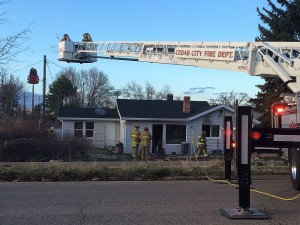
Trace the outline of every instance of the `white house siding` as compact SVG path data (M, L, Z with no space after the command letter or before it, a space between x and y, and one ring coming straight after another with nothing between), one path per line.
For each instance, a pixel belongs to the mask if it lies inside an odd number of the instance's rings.
M125 129L126 128L125 123L126 121L125 120L121 120L119 126L120 124L119 131L119 140L122 144L123 143L124 146L126 146Z
M105 146L105 129L106 125L105 127L106 122L94 122L94 137L92 138L94 146L102 148Z
M115 146L119 140L119 133L118 122L109 121L103 122L104 121L94 122L94 131L93 144L97 147L103 148L106 147L111 146Z
M119 135L119 126L118 122L107 122L103 123L105 124L104 141L104 146L115 146L119 141L120 140Z
M65 139L72 138L74 135L74 121L63 121L62 124L62 138Z
M114 146L119 140L119 126L118 122L114 121L99 121L95 122L94 120L94 135L91 139L93 142L94 146L103 148L112 145ZM63 121L62 128L63 135L63 139L71 138L74 137L74 125L75 121ZM83 128L85 131L85 124ZM81 121L84 122L88 122L86 121Z

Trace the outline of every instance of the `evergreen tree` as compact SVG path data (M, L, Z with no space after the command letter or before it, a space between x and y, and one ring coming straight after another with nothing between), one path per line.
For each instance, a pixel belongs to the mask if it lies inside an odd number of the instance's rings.
M263 24L267 25L265 26L259 24L258 28L260 33L259 37L256 38L256 41L282 41L280 42L288 41L286 42L299 41L300 39L300 0L276 0L278 4L274 4L271 0L267 0L270 9L262 8L261 11L258 7L257 10L258 14ZM257 94L255 99L250 99L250 103L254 106L257 111L262 114L260 119L261 123L261 126L270 127L271 123L270 121L271 117L271 107L273 103L280 100L279 96L282 93L291 93L291 91L288 87L284 85L281 79L276 77L265 77L264 79L266 83L262 85L256 85L260 90Z
M76 93L76 88L74 88L71 82L66 76L62 75L55 81L50 85L49 86L49 92L46 97L47 114L48 114L49 119L56 120L58 112L59 107L66 107L70 105L70 101L69 101Z
M268 26L266 28L259 23L258 27L260 34L256 39L256 41L280 41L284 42L285 41L290 42L295 41L299 41L300 37L300 0L276 0L281 7L277 7L271 0L267 0L268 4L271 9L269 10L263 7L262 12L258 7L257 10L258 14L262 22Z

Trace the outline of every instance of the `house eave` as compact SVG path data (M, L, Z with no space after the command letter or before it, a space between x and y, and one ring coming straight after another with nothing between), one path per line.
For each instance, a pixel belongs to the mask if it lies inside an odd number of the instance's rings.
M99 121L114 122L118 122L119 120L120 119L110 118L86 118L70 117L57 117L57 120L68 121Z
M232 110L232 108L225 105L220 105L218 106L217 106L208 110L203 112L191 117L187 118L187 121L191 121L198 118L213 112L217 110L224 109L225 109L233 113L235 112L233 108Z
M132 121L153 121L170 122L187 122L187 119L185 118L170 118L172 119L168 118L141 118L125 117L121 117L121 120Z

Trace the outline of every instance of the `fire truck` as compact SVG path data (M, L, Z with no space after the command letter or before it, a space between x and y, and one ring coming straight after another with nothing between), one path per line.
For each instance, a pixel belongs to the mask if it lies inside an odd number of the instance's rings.
M131 42L124 41L88 42L61 41L59 44L58 60L73 63L93 63L100 59L122 60L166 64L193 66L204 68L243 72L251 76L272 77L279 77L289 88L294 94L283 96L283 102L275 103L272 107L272 120L273 128L267 129L254 129L252 132L253 139L252 143L254 147L273 147L284 151L290 166L290 176L294 188L300 191L300 131L299 127L300 121L300 116L298 107L300 99L300 42L181 42L159 41Z

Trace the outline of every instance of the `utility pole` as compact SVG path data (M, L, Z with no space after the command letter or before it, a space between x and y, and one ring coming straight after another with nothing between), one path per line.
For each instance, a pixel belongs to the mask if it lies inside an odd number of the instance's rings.
M84 108L84 94L85 96L84 89L85 83L83 83L82 94L82 106L80 107Z
M34 84L32 84L32 119L34 122Z
M26 99L25 92L24 90L23 101L23 118L25 121L26 117Z
M44 55L44 60L43 75L43 123L45 126L45 106L46 102L45 101L46 85L46 55Z

